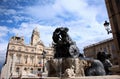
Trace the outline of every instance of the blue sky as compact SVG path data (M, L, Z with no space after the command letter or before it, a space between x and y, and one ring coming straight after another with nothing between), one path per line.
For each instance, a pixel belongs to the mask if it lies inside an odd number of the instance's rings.
M32 31L35 27L38 27L40 32L40 38L44 43L47 47L52 41L52 34L55 29L55 28L63 26L64 27L68 27L69 29L69 34L74 41L76 41L77 45L81 51L85 46L95 43L96 43L105 39L113 37L112 36L112 34L107 35L107 33L105 29L104 28L103 24L105 20L108 20L107 10L106 9L104 0L0 0L0 60L3 60L5 56L7 45L9 41L9 40L12 36L17 34L20 36L24 36L26 45L27 44L29 44Z

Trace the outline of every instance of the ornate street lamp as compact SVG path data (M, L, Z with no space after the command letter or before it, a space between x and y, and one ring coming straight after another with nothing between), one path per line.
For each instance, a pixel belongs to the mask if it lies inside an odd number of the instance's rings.
M103 24L108 34L111 33L112 33L112 31L109 26L109 22L105 21L105 23Z
M45 72L44 61L44 60L46 57L46 53L43 49L43 54L42 52L43 58L43 72Z

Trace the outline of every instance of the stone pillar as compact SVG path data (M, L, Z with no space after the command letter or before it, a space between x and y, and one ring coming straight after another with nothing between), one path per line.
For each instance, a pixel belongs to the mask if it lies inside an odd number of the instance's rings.
M37 55L35 55L35 61L34 65L37 65L38 63Z
M21 61L20 59L21 64L24 64L24 56L25 55L21 54Z
M115 46L116 44L116 48L117 52L116 50L116 56L119 56L117 58L119 66L120 68L120 60L119 62L120 58L120 0L105 0L106 5L108 13L111 26L114 40Z
M29 66L31 62L30 59L30 55L28 55L27 63Z
M11 64L12 66L12 71L10 72L14 72L15 63L16 59L16 54L14 52Z

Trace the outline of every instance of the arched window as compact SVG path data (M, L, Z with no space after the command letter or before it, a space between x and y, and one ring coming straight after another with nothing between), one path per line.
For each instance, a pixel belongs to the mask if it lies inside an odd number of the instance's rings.
M28 56L26 55L24 56L25 62L26 65L28 61Z
M38 73L38 76L41 76L41 68L38 68L38 72L37 70Z
M12 45L11 50L14 50L15 48L15 46L13 46Z
M17 56L17 63L20 64L21 56L19 53Z
M33 73L33 68L29 69L32 71L29 72Z
M24 70L27 71L27 68L25 66Z
M30 57L31 61L31 64L35 63L34 62L34 56L32 56Z
M18 73L19 75L19 70L20 70L18 66L16 69L17 74Z
M41 71L41 68L38 68L38 71Z
M17 59L18 63L20 63L20 56L18 56Z
M9 56L10 54L11 59L13 59L13 54L10 53Z
M19 46L18 51L21 51L23 49L20 47Z

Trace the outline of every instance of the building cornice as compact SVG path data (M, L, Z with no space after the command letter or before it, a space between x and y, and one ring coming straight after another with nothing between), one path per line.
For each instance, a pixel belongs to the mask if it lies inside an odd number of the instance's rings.
M108 38L110 39L106 39L97 43L92 44L84 47L84 49L90 48L91 47L96 46L103 43L110 41L114 40L112 39L114 38Z

